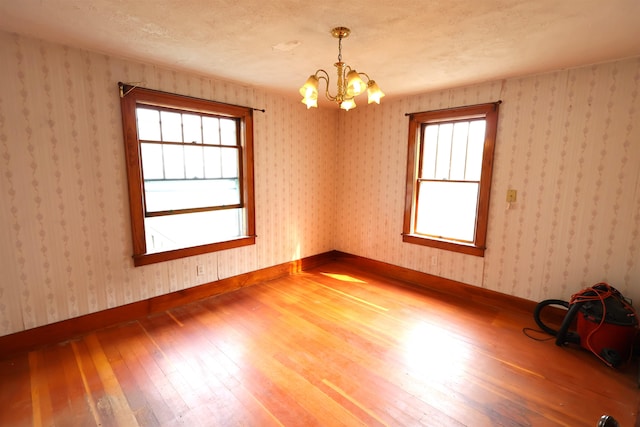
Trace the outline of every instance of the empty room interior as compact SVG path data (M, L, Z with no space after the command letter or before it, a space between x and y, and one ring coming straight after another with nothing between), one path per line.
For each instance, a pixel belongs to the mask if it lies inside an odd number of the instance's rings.
M25 0L0 2L0 420L1 426L232 426L637 426L640 407L638 321L633 307L640 304L640 2L633 0L334 1L211 1ZM614 322L612 304L624 314Z

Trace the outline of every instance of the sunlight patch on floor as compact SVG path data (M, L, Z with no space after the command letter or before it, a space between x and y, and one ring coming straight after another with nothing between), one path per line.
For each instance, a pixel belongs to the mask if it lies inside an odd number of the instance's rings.
M459 340L445 331L440 327L421 322L408 330L402 341L404 348L404 357L409 373L423 379L440 380L453 379L463 376L466 365L470 359L471 351L469 344Z
M366 282L348 275L341 274L327 273L321 273L321 274L334 279L347 282L360 283L366 283Z

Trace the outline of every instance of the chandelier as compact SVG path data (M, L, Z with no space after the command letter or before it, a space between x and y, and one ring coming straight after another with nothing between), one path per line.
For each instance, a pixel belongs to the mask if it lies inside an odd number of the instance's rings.
M345 27L336 27L331 30L332 36L339 39L338 46L338 61L334 65L337 70L337 94L334 96L329 93L329 75L325 70L321 69L317 70L315 74L311 75L300 89L300 93L303 97L302 101L308 108L317 107L319 81L324 79L326 88L325 92L326 98L339 104L341 109L348 110L356 107L354 97L362 93L366 90L368 94L368 103L379 103L384 94L375 82L365 73L360 73L353 69L342 61L342 39L348 37L350 33L350 29ZM366 78L366 83L362 78Z

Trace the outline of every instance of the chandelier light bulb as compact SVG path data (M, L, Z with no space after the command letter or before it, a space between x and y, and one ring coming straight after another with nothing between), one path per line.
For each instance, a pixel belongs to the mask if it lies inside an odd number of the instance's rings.
M366 90L367 85L362 79L358 73L354 69L347 74L347 88L346 92L347 96L353 97L358 95Z
M305 104L307 107L307 109L310 109L312 107L317 108L317 92L314 98L314 96L307 96L303 98L301 102Z
M367 85L368 101L368 105L374 102L378 104L380 104L380 99L386 95L380 90L380 89L376 82L370 79Z
M311 75L300 89L300 94L306 98L315 94L317 100L319 80L315 75Z
M348 111L351 109L355 108L356 106L355 102L353 98L349 98L342 101L340 105L340 108L346 111Z

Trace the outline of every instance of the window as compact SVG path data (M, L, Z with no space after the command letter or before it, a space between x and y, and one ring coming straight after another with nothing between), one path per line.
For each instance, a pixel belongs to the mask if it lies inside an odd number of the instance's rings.
M484 257L494 147L497 128L498 102L474 106L411 114L409 126L409 144L406 188L407 192L403 232L403 241Z
M134 254L133 259L136 266L242 246L255 244L252 133L252 109L140 88L129 88L121 97Z

